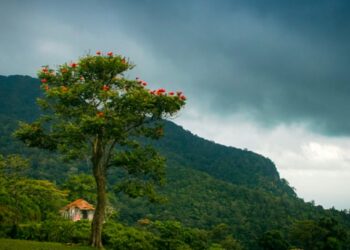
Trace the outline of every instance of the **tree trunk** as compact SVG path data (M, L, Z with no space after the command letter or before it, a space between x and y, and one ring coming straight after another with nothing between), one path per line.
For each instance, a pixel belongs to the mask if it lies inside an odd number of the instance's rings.
M97 188L97 203L92 223L91 234L91 246L101 249L103 248L102 241L102 229L104 221L105 216L106 200L106 166L103 158L103 148L101 144L101 140L97 138L94 144L93 155L92 159L93 167L93 174L96 182Z
M96 181L97 187L97 203L94 215L92 224L91 237L91 246L99 248L103 248L102 241L102 228L104 221L105 216L106 200L106 178L104 168L100 166L98 166L96 170L94 168L94 176Z

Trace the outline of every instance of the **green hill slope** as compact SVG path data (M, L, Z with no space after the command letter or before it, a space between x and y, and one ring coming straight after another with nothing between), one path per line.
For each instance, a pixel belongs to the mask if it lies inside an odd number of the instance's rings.
M243 185L248 187L260 189L277 194L287 193L291 195L295 195L293 189L289 187L285 180L281 180L275 166L271 160L253 152L225 146L209 141L194 135L192 133L173 123L167 122L165 126L165 137L154 143L159 149L169 160L169 165L175 164L198 170L205 172L214 177L234 184Z

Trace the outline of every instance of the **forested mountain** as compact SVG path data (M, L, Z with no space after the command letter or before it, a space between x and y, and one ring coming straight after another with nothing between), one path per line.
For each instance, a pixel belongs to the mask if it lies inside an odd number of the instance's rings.
M276 193L281 193L286 192L290 194L294 194L293 190L288 186L284 180L281 180L275 166L272 161L262 156L250 151L225 146L217 144L194 135L190 132L171 122L165 122L165 137L158 141L150 142L157 147L168 160L168 166L179 165L205 172L214 177L232 183L262 189ZM10 76L8 77L0 76L0 117L9 125L2 131L5 137L10 136L12 131L16 128L16 123L20 120L32 120L40 113L35 102L40 93L39 84L38 80L27 76ZM12 144L12 139L8 138Z
M284 237L289 238L290 229L296 221L309 220L318 220L323 217L331 217L349 232L350 226L350 217L347 213L334 210L326 210L319 206L315 206L300 199L286 181L280 178L275 166L271 160L253 152L217 144L194 135L190 132L171 122L165 121L165 137L153 143L167 159L167 184L158 191L167 198L167 202L159 204L152 204L143 198L131 199L121 194L115 194L112 203L119 212L119 220L132 225L142 218L147 218L153 220L178 220L186 226L208 229L214 228L221 224L226 224L227 230L243 243L249 249L258 249L258 242L269 232L277 232ZM70 175L90 171L85 162L68 163L60 160L58 156L39 150L26 148L21 143L14 140L11 135L17 126L18 120L31 120L38 115L38 109L35 103L36 98L40 95L39 80L26 76L0 76L0 152L4 154L19 153L31 159L32 165L29 175L35 178L51 180L60 184ZM110 180L118 178L111 173ZM114 190L111 180L110 193Z

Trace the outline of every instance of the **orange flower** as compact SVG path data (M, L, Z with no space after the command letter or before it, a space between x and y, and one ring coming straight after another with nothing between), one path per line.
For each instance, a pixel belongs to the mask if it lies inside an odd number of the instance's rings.
M48 68L46 67L45 66L42 70L42 72L47 73L48 72Z
M48 91L49 90L49 86L47 85L44 86L45 91Z
M104 112L101 112L101 111L97 113L97 116L101 118L104 117Z
M126 64L126 59L124 58L122 58L121 62L124 64Z
M69 71L65 68L62 68L61 71L61 73L67 73Z
M107 91L111 88L107 85L103 85L102 89L103 91Z

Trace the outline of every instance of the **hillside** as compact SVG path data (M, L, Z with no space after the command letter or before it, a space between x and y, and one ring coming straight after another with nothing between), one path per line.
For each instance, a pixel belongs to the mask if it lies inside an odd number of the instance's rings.
M284 180L281 180L275 166L272 161L264 157L253 152L225 146L217 144L194 135L190 132L171 122L165 122L165 137L157 141L151 143L157 147L168 160L168 166L177 165L184 166L205 172L217 178L231 183L258 188L277 193L281 193L285 192L294 195L293 190L288 186ZM28 76L10 76L8 77L0 76L0 116L4 122L4 126L0 135L6 137L1 141L12 141L8 145L11 149L8 151L18 150L24 148L17 145L12 149L13 142L10 135L16 127L17 120L22 120L29 121L38 116L38 108L35 103L36 99L40 95L39 82L35 79ZM23 150L28 151L25 147Z
M253 152L217 144L194 135L190 132L171 122L167 121L165 125L165 138L153 143L167 159L167 184L159 191L168 198L168 202L161 204L151 204L144 199L139 198L133 200L117 193L118 198L113 204L118 208L120 220L133 225L138 219L146 217L152 220L160 219L165 220L173 219L178 220L187 226L210 229L221 223L227 224L231 233L240 240L250 249L257 249L257 240L266 232L272 230L278 230L284 235L288 235L288 228L297 220L316 219L326 216L331 216L341 223L344 227L350 228L350 215L334 210L325 210L321 207L308 203L297 197L293 190L285 180L281 179L273 162L267 158ZM70 174L90 171L84 162L74 163L67 163L62 161L56 156L40 150L26 148L20 143L11 138L12 131L16 128L17 120L31 120L37 116L38 111L34 100L40 95L39 80L25 76L0 76L0 121L2 125L0 132L0 152L5 154L20 153L32 159L32 168L30 172L31 177L48 179L60 183Z

